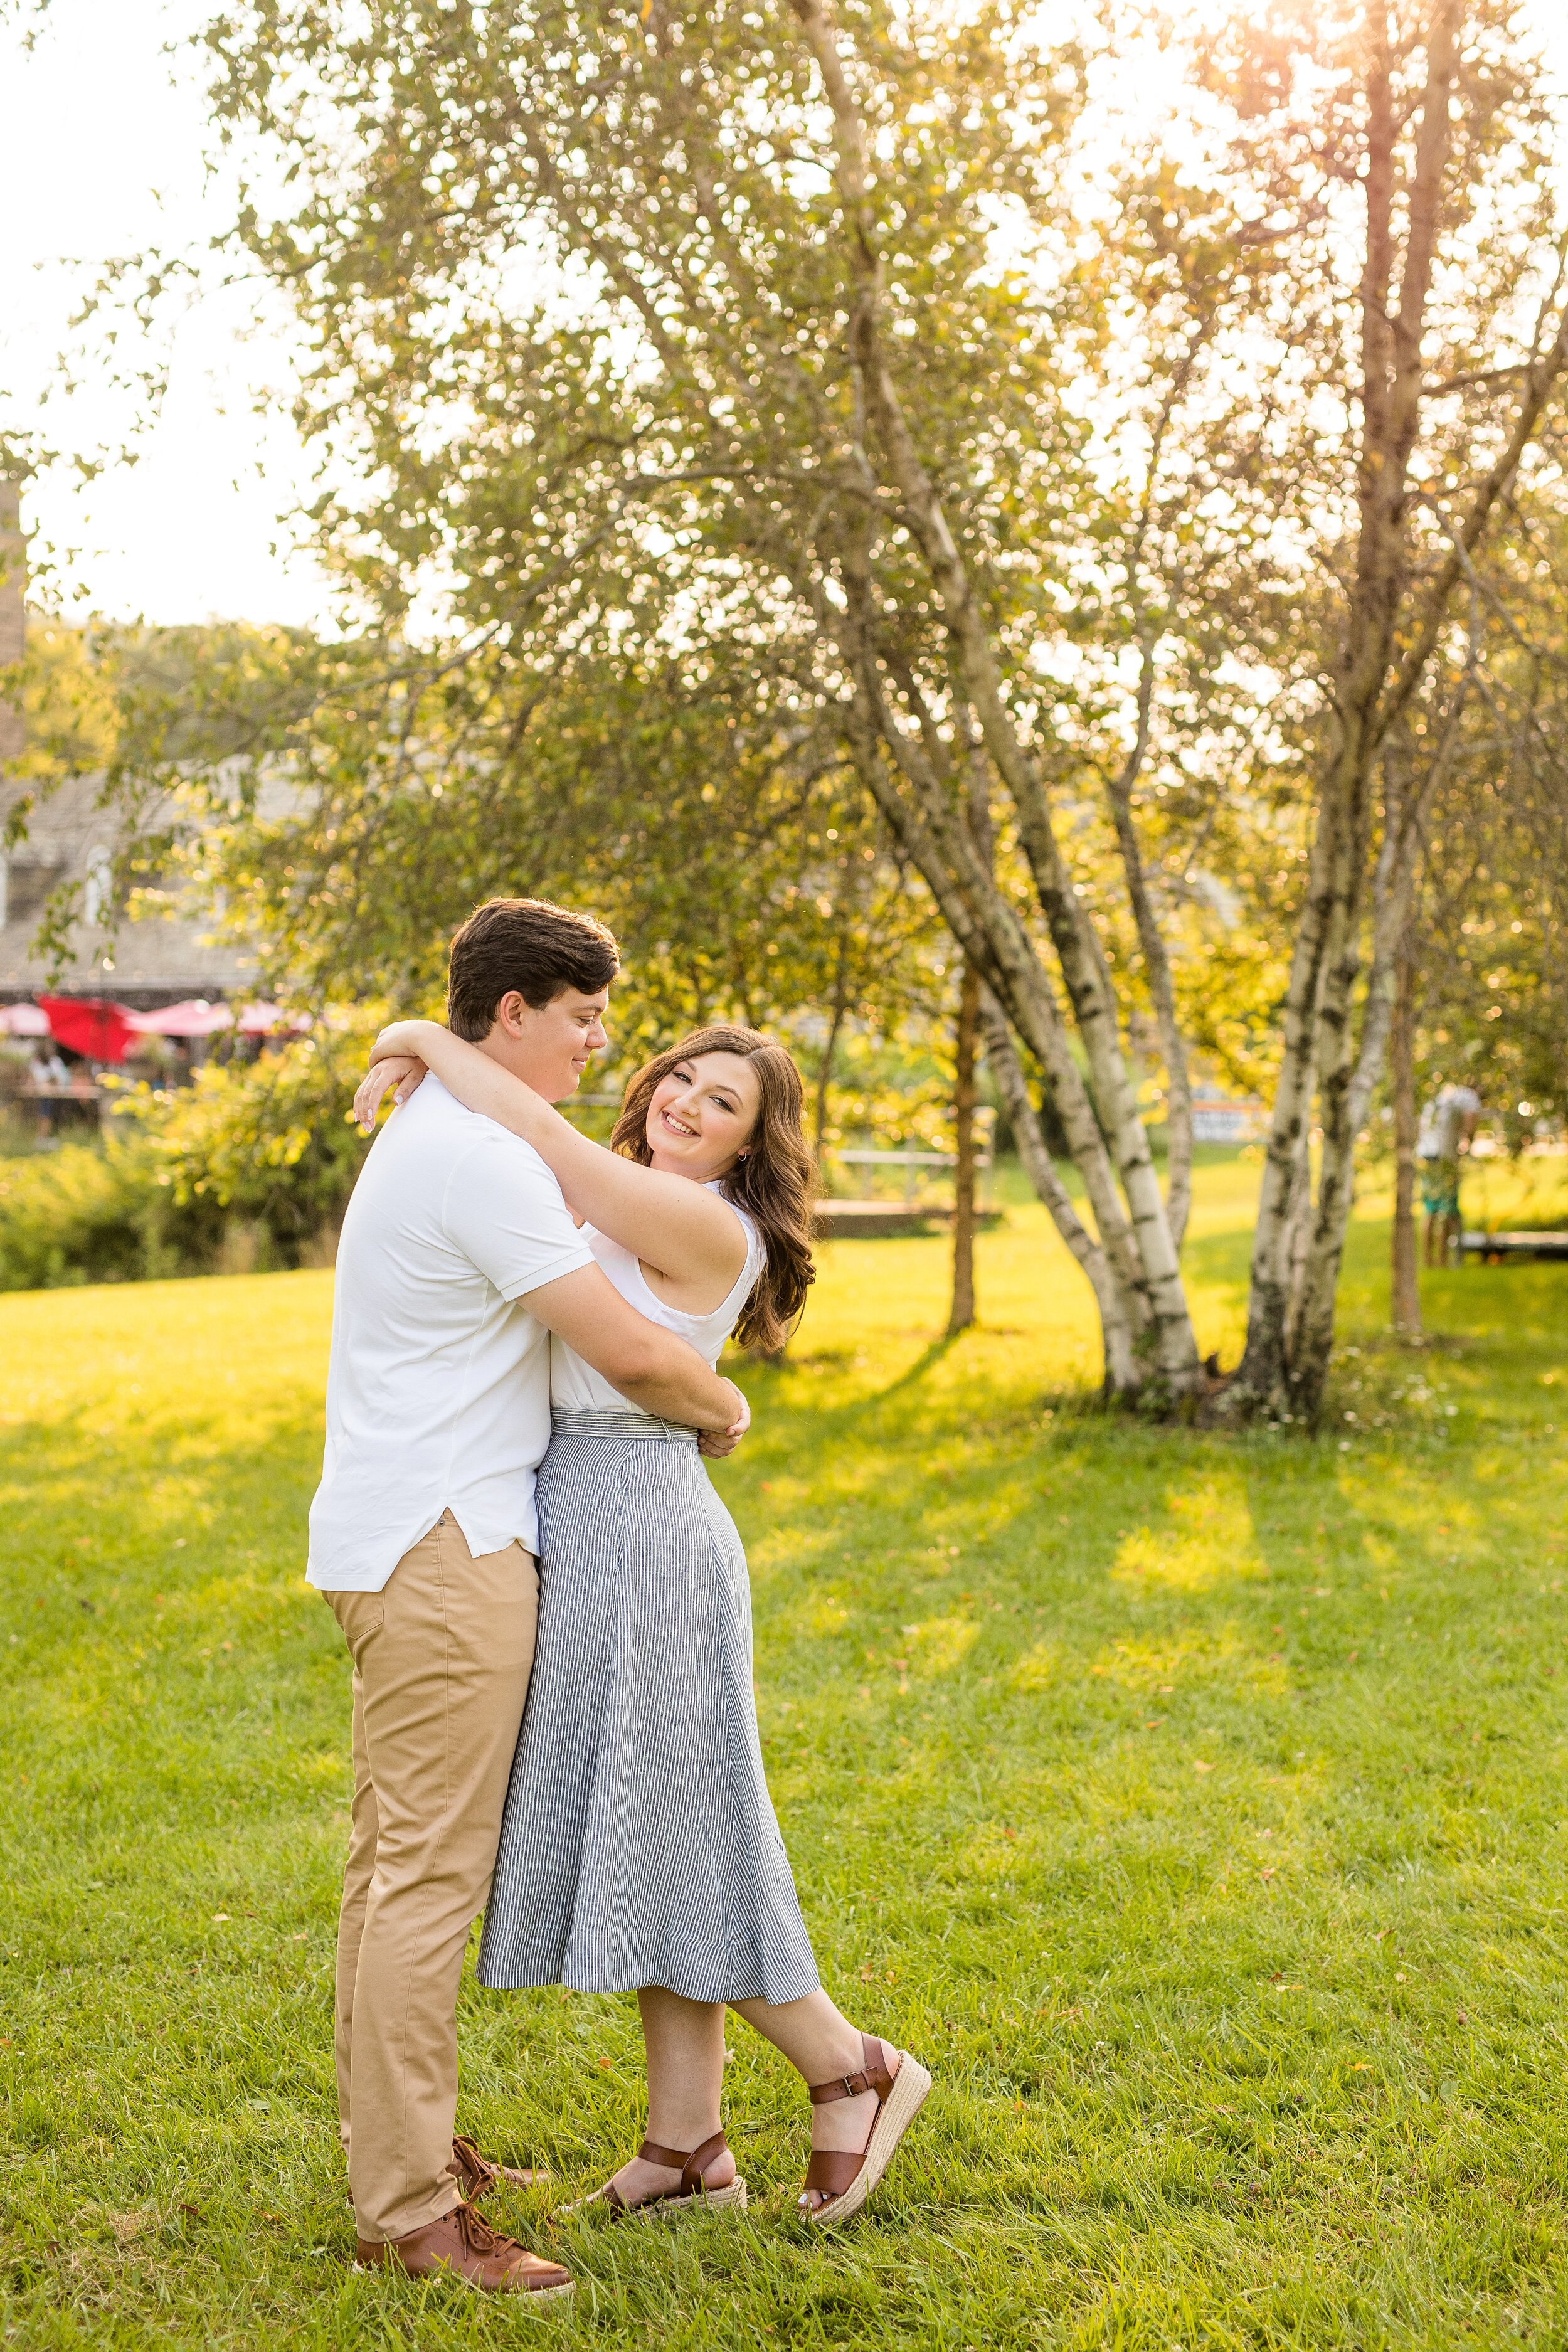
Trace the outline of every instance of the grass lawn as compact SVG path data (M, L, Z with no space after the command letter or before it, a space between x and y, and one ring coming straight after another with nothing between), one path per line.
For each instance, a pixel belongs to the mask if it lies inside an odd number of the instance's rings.
M330 1992L335 1893L346 1824L348 1675L333 1622L301 1581L303 1518L316 1468L331 1277L301 1274L0 1297L4 1901L0 1920L0 2341L31 2346L450 2347L550 2340L607 2347L1343 2347L1568 2344L1568 2053L1563 1965L1568 1832L1568 1268L1512 1266L1427 1277L1436 1348L1411 1356L1384 1343L1385 1227L1356 1230L1333 1433L1226 1438L1110 1423L1085 1402L1094 1358L1085 1291L1031 1208L980 1244L981 1331L943 1345L944 1246L935 1239L834 1244L790 1364L751 1375L757 1433L721 1479L752 1549L763 1726L775 1796L826 1982L851 2014L923 2055L938 2088L870 2217L835 2242L808 2238L791 2212L807 2142L805 2105L784 2066L736 2023L725 2120L754 2192L748 2220L552 2224L550 2209L628 2154L641 2126L632 2001L464 1992L464 2125L496 2154L551 2168L554 2189L499 2202L498 2215L572 2260L581 2289L564 2315L353 2273L331 2107ZM1205 1168L1189 1253L1206 1346L1236 1354L1253 1170L1231 1159Z

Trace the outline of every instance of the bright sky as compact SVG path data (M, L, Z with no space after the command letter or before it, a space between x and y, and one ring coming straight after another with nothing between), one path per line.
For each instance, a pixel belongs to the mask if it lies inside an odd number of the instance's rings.
M0 427L73 449L121 443L134 415L134 401L95 378L66 406L39 404L79 293L103 261L153 244L184 250L213 236L225 223L222 190L205 186L206 109L191 73L174 82L165 45L212 12L196 0L52 0L29 56L12 20L0 34L0 87L5 91L5 137L0 143ZM174 623L216 616L301 621L323 614L323 587L309 558L289 546L277 518L299 508L308 491L309 468L288 418L287 342L251 331L254 306L242 295L216 291L193 305L179 323L168 397L136 465L114 467L90 485L47 478L26 492L26 524L62 555L85 607L110 615Z
M0 143L0 427L69 448L122 441L133 416L132 400L95 376L65 405L39 405L73 308L96 265L151 244L186 251L220 230L226 217L222 186L207 187L204 160L210 138L200 85L188 69L173 79L166 46L211 13L205 0L51 0L31 55L0 0L0 88L5 92L5 137ZM288 419L289 341L278 314L258 333L253 302L242 293L216 291L193 303L178 328L168 398L135 466L115 466L86 486L57 475L28 491L26 522L60 558L60 579L84 610L166 623L226 617L300 622L326 618L323 581L280 522L308 497L309 466ZM1560 0L1530 1L1568 79L1568 16ZM11 0L25 16L32 0Z

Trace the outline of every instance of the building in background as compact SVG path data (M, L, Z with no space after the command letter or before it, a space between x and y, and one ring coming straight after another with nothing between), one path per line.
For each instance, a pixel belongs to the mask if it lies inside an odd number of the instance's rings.
M193 1000L223 1003L255 993L255 964L231 946L208 943L202 925L172 898L168 913L131 921L120 917L111 897L116 830L110 814L98 805L100 778L86 775L68 779L41 803L28 821L26 837L8 853L0 847L0 1007L30 1002L44 992L58 998L110 999L141 1013ZM0 671L20 662L25 649L25 543L20 530L17 485L0 477ZM38 957L34 943L49 897L63 885L77 887L79 910L61 965ZM24 722L16 708L0 700L0 762L16 758L25 747ZM0 778L0 824L25 789Z
M62 997L110 998L141 1012L187 1000L224 1001L255 993L255 963L231 946L208 942L203 925L172 899L170 913L130 920L118 917L111 898L114 835L110 817L98 806L99 779L89 776L68 779L29 819L27 837L0 863L0 1006L47 992ZM48 897L62 885L78 886L79 912L68 933L67 961L58 966L36 953L35 940Z
M62 1125L97 1124L105 1101L101 1074L115 1067L165 1086L184 1082L213 1048L249 1056L305 1024L273 1004L256 1003L256 963L232 945L213 942L176 890L160 906L155 875L139 885L135 920L116 901L117 822L100 804L101 776L69 775L29 813L23 838L7 851L0 843L0 1122L50 1141ZM0 673L19 664L26 649L26 555L16 483L0 479ZM4 769L26 751L26 721L14 702L0 696L0 827L28 787ZM59 956L40 954L37 940L51 898L62 887L71 891L74 912Z

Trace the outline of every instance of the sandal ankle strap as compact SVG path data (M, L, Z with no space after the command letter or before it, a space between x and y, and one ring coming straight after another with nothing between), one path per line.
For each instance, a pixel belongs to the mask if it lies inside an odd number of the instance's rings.
M822 2084L807 2085L812 2105L821 2105L860 2095L869 2089L877 2093L879 2104L886 2099L892 2087L893 2078L883 2059L879 2042L868 2035L861 2033L863 2069Z
M692 2191L704 2186L704 2172L727 2148L726 2137L721 2130L690 2152L668 2147L646 2138L637 2150L639 2158L668 2168L680 2169L683 2189Z

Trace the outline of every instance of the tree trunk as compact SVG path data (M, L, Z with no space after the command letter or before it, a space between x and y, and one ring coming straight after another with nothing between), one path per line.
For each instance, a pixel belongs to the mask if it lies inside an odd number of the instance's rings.
M1340 990L1336 1023L1330 1015L1330 991L1319 1022L1331 1036L1341 1065L1341 1081L1330 1101L1325 1088L1323 1170L1311 1255L1304 1275L1302 1305L1292 1340L1291 1379L1298 1407L1315 1414L1322 1394L1331 1346L1334 1299L1353 1195L1353 1155L1385 1056L1394 1017L1401 964L1411 932L1426 813L1457 752L1473 672L1468 664L1453 697L1436 750L1418 787L1395 790L1392 760L1384 756L1384 841L1376 864L1372 962L1359 1051L1350 1055L1349 987Z
M1441 172L1451 134L1449 110L1459 0L1441 0L1431 28L1408 242L1395 296L1396 123L1384 26L1368 79L1365 260L1361 287L1361 436L1355 564L1335 667L1331 741L1319 794L1308 891L1295 944L1285 1009L1284 1046L1255 1235L1246 1352L1228 1397L1232 1414L1318 1409L1331 1342L1333 1296L1350 1193L1350 1020L1372 773L1388 719L1383 705L1408 575L1406 486L1424 383L1419 346L1430 282ZM1300 1155L1315 1071L1324 1129L1319 1215L1300 1293L1293 1297L1290 1258Z
M1414 1050L1415 977L1413 939L1408 929L1398 958L1396 995L1391 1038L1391 1066L1395 1160L1395 1192L1392 1243L1392 1320L1396 1332L1413 1340L1423 1336L1415 1200L1417 1124Z
M865 129L840 58L836 28L821 0L791 0L821 72L837 133L835 175L848 230L847 258L856 287L847 328L857 396L855 461L868 492L879 484L869 457L873 441L936 591L964 715L963 740L976 732L1016 809L1020 837L1094 1086L1126 1209L1081 1161L1106 1246L1135 1258L1147 1380L1174 1396L1202 1393L1205 1380L1163 1193L1121 1043L1115 995L1106 959L1060 852L1042 776L1009 710L995 648L938 489L917 447L895 382L880 326L883 278ZM942 738L880 633L861 547L844 550L844 586L858 643L850 662L866 715L920 800L924 824L946 855L943 879L951 887L955 839ZM986 935L981 970L1048 1073L1071 1132L1067 1076L1058 1064L1064 1024L1041 987L1045 975L1027 937L1003 942L1004 902L966 840L963 921L952 924L967 950L977 928ZM888 708L879 682L882 667L894 677L921 731L918 738ZM949 914L930 863L916 860ZM1008 970L1019 944L1028 973Z
M827 1035L824 1045L815 1096L813 1148L820 1170L822 1164L828 1096L837 1047L847 1005L849 961L847 924L839 936L833 1005Z
M1117 1191L1114 1170L1049 980L1014 908L994 882L967 824L952 822L935 789L913 804L900 794L882 753L889 751L903 761L905 773L935 786L919 745L907 740L881 706L877 681L857 646L853 657L860 673L855 702L840 707L845 733L858 771L904 853L927 882L952 932L1005 1011L1011 1021L1047 1076L1075 1163L1082 1175L1121 1313L1128 1318L1143 1381L1158 1368L1151 1360L1153 1315L1136 1234ZM1040 1192L1076 1253L1053 1199ZM1047 1178L1065 1204L1068 1201L1047 1159ZM984 1024L994 1066L993 1031L988 1018ZM1030 1098L1020 1071L1023 1101ZM1069 1203L1067 1213L1082 1233Z
M1295 940L1284 1014L1284 1049L1277 1086L1253 1241L1247 1337L1243 1360L1225 1397L1227 1417L1246 1418L1251 1412L1277 1414L1287 1409L1291 1246L1312 1103L1317 1011L1329 918L1331 848L1329 835L1334 811L1321 805L1306 899Z
M1108 1252L1084 1227L1045 1147L1038 1118L1012 1034L995 999L987 991L982 994L981 1016L988 1061L997 1081L1029 1181L1093 1289L1100 1322L1103 1356L1103 1390L1108 1397L1129 1398L1137 1394L1146 1377L1136 1341L1135 1304L1125 1296Z
M1295 1412L1315 1421L1321 1403L1332 1348L1339 1275L1353 1199L1358 1129L1352 1124L1353 1086L1357 1062L1352 1016L1356 982L1360 968L1359 917L1365 855L1365 788L1351 805L1315 1027L1320 1160L1314 1205L1309 1160L1304 1161L1305 1181L1298 1196L1305 1211L1304 1250L1300 1265L1291 1266L1288 1330L1289 1395Z
M956 1065L953 1103L956 1145L952 1297L948 1327L950 1337L969 1328L975 1319L973 1255L975 1182L974 1124L975 1093L975 1055L981 982L978 970L964 959L956 1039Z
M1110 782L1109 796L1166 1071L1167 1168L1165 1206L1173 1246L1180 1253L1190 1213L1193 1150L1191 1083L1185 1045L1176 1014L1173 979L1168 952L1154 907L1132 811L1132 792L1147 748L1153 688L1153 641L1144 637L1139 694L1137 739L1119 776Z
M1317 1214L1312 1181L1310 1107L1312 1092L1308 1091L1309 1111L1298 1139L1296 1168L1285 1244L1286 1336L1287 1360L1293 1360L1299 1347L1310 1249Z

